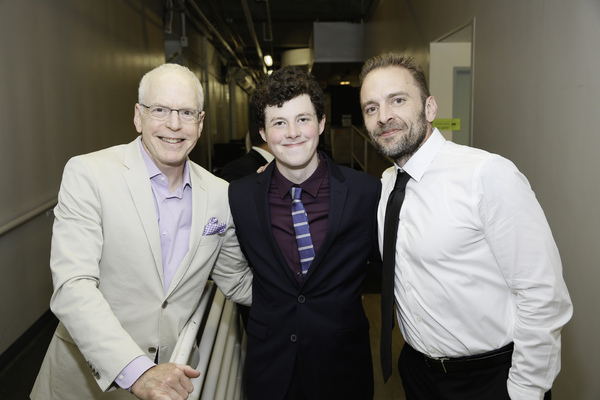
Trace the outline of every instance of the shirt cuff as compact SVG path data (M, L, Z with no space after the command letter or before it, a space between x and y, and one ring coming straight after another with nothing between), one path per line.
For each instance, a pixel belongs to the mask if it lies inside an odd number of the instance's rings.
M545 393L542 389L537 390L524 388L516 384L508 379L507 384L508 393L511 400L543 400Z
M115 380L115 383L121 388L126 389L130 389L132 385L136 382L139 377L149 369L156 365L153 361L152 361L146 356L139 356L129 363L120 373Z

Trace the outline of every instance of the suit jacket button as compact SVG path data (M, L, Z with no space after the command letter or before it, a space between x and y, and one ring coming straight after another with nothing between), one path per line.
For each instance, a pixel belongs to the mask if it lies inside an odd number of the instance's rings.
M154 347L150 347L148 350L149 352L154 354L155 352L156 354L157 349Z
M166 309L168 305L168 301L164 301L161 306L163 309Z
M297 337L296 334L292 334L290 337L291 342L295 343L297 341Z
M300 303L304 303L305 301L306 300L304 295L300 295L298 298L298 302Z

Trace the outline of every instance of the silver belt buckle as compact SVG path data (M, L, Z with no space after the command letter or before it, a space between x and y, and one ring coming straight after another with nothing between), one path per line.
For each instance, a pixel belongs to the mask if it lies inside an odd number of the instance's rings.
M447 361L451 359L448 357L442 357L440 358L434 358L434 360L439 361L440 361L443 369L444 374L445 373L447 373L446 367L445 366L444 361Z

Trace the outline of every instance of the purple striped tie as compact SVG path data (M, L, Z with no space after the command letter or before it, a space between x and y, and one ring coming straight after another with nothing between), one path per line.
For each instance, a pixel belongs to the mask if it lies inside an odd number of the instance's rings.
M292 216L300 258L300 261L302 269L302 276L305 276L315 255L310 232L307 215L301 199L301 195L302 189L298 187L292 187L290 191L292 198Z

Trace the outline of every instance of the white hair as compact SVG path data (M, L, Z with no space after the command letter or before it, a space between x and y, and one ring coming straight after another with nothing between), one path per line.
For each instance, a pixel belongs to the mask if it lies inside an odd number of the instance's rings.
M139 85L138 94L138 103L145 104L146 96L150 82L155 78L163 74L172 73L178 73L187 76L196 86L196 90L198 99L199 110L203 111L204 98L202 86L197 76L189 69L187 67L172 63L167 63L161 65L146 73L142 78Z

